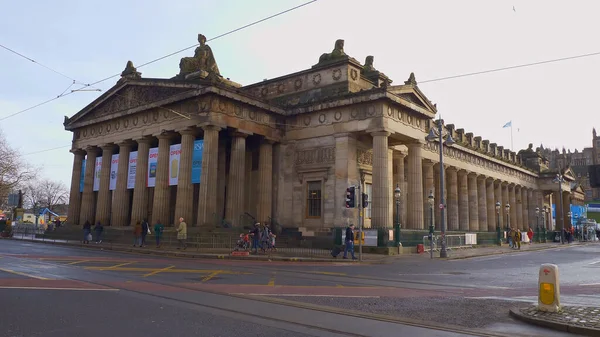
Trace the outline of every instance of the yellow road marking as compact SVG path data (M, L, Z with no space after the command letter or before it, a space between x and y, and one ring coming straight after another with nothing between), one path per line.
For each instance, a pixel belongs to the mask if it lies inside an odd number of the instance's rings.
M275 273L274 273L271 278L268 284L268 286L275 286Z
M0 286L0 289L8 289L39 290L59 290L80 291L119 291L119 289L107 288L70 288L48 287L27 287L7 286Z
M154 275L155 275L161 272L166 271L175 267L175 265L171 265L171 266L161 269L153 271L153 272L143 275L144 278L147 277Z
M90 262L90 260L79 260L81 261L76 261L68 263L66 264L69 265L74 265L87 262Z
M330 272L311 272L314 274L330 275L337 276L346 276L348 275L344 273Z
M223 272L222 270L218 270L216 271L215 271L202 279L202 282L205 282L210 280L222 272Z
M127 267L123 268L107 267L85 267L86 270L95 270L104 271L108 270L113 271L119 271L142 272L153 272L157 270L156 268L138 267ZM187 273L194 274L192 273L203 274L209 274L215 272L215 270L208 270L186 269L168 269L161 272L172 273ZM242 272L224 271L224 270L220 272L220 274L241 275L250 275L253 273L246 272Z
M344 286L340 284L338 284L337 283L336 288L344 288Z
M40 280L51 280L48 278L46 278L28 274L8 269L0 268L0 271L2 271L13 274L23 276Z
M109 267L108 267L104 270L110 270L118 268L124 266L129 265L135 263L135 260L134 262L130 262L119 264Z

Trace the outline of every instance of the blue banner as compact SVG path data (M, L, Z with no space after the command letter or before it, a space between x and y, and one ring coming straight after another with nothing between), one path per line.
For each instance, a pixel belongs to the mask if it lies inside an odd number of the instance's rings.
M203 140L194 140L194 146L192 162L191 180L193 184L200 183L201 177L202 166L203 150L204 147Z
M84 186L85 171L86 165L86 159L83 159L82 164L82 168L80 178L80 192L83 192Z

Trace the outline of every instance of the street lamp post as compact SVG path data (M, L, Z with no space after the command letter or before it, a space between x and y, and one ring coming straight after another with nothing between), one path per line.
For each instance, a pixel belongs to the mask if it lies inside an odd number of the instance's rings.
M430 259L434 259L433 258L434 228L433 210L435 201L434 197L433 192L431 189L428 198L429 209L430 215L429 233L430 249Z
M444 196L445 185L444 178L444 157L443 152L444 144L451 146L455 143L450 133L447 133L445 142L444 143L443 122L441 118L437 120L437 135L434 127L430 127L429 133L426 137L426 141L433 141L437 140L439 143L439 154L440 176L440 189L439 193L440 217L440 227L441 237L440 258L447 258L448 254L446 248L446 242L445 231L446 233L445 214L446 202Z
M539 207L536 207L535 211L536 217L536 230L535 237L536 237L535 241L539 242L537 243L541 242L540 235L540 226L539 221L540 215L540 211Z
M567 213L567 217L569 220L568 224L565 226L566 228L569 232L570 234L570 230L572 226L572 212L570 211L568 212ZM572 237L569 233L570 236L569 237L570 239L568 240L570 244L571 239L572 241Z
M507 237L506 239L508 244L509 240L509 236L508 234L510 231L510 204L508 203L506 203L505 207L507 223L506 228Z
M548 208L544 205L542 211L543 211L542 215L542 228L543 242L546 243L547 241L547 234L546 221L548 212Z
M497 234L497 243L500 247L502 244L502 238L501 231L500 218L501 204L498 200L495 205L495 207L497 218L497 224L496 228Z
M394 190L394 196L396 204L396 215L394 242L394 246L396 247L400 247L401 245L401 236L400 215L400 209L401 191L398 184Z
M558 213L559 205L560 205L561 212L561 216L564 210L563 205L562 188L562 184L564 181L564 177L563 175L559 173L554 180L554 182L558 183L559 187L559 203L560 204L556 206L556 217L558 220ZM561 219L560 236L561 244L564 244L564 232L565 228L564 219L564 215L562 215L560 221Z

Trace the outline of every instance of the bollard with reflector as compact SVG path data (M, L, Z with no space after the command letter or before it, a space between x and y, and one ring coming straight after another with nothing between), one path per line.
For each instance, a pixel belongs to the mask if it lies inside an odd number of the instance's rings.
M548 312L558 312L560 309L560 298L559 275L558 266L553 264L544 264L540 267L539 274L539 283L538 310Z

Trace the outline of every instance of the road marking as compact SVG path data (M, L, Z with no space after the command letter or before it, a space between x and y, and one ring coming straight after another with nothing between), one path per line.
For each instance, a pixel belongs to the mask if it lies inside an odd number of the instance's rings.
M81 291L119 291L119 289L109 288L70 288L48 287L28 287L8 286L0 286L0 289L18 289L29 290L27 289L34 290L60 290Z
M2 271L13 274L23 276L40 280L51 280L48 278L46 278L28 274L11 270L9 269L0 268L0 271Z
M335 276L347 276L347 274L345 273L329 272L311 272L314 274L330 275Z
M535 301L530 299L516 298L497 297L493 296L489 296L487 297L464 297L467 299L487 300L498 300L509 301L520 302L535 303Z
M79 260L81 261L76 261L67 263L67 265L74 265L87 262L90 262L90 260Z
M336 286L334 287L339 288L344 288L344 286L340 284L336 284Z
M268 286L274 287L275 285L275 274L277 273L273 273L273 275L271 277L269 283L268 281Z
M372 296L350 295L317 295L295 294L272 294L250 293L232 293L232 295L237 295L256 296L260 296L283 297L323 297L346 298L380 298L380 296Z
M164 271L166 271L175 267L175 265L171 265L171 266L161 269L156 270L150 273L143 275L144 278L147 277L155 275Z
M600 283L591 283L587 284L581 284L578 286L596 286L600 285Z
M224 271L220 270L217 270L202 279L202 282L206 282L210 280L222 272Z
M138 267L127 267L123 268L119 267L120 268L108 267L85 267L86 270L93 270L104 271L108 270L113 271L119 271L142 272L152 272L157 270L156 268ZM174 273L190 273L209 274L215 272L213 268L212 270L181 269L169 269L163 272ZM222 270L220 274L239 275L250 275L253 273L245 272L238 272Z
M600 264L600 260L595 261L588 264L591 265Z
M110 270L118 268L124 266L129 265L135 263L135 260L134 262L130 262L119 264L109 267L108 267L104 270Z

